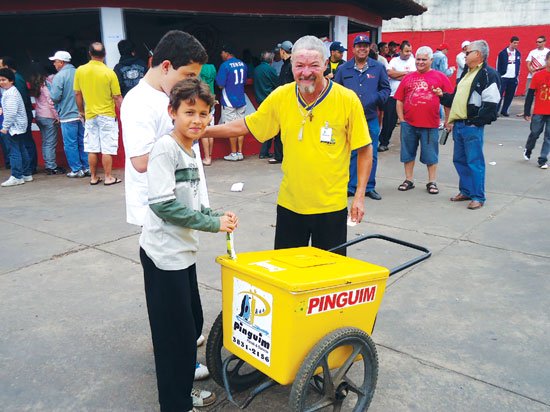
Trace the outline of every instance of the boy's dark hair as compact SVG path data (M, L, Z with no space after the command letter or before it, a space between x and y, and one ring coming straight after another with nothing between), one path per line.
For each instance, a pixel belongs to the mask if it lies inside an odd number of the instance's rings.
M4 65L11 69L16 70L17 70L17 66L16 62L14 58L9 56L3 56L1 59Z
M379 50L383 48L383 47L387 45L387 43L385 42L379 42L377 45Z
M191 63L205 64L208 60L208 56L202 44L193 36L185 32L177 30L173 30L166 33L158 43L153 53L152 65L154 68L166 60L170 61L173 68L177 70L180 67L188 65Z
M214 104L215 100L214 94L212 94L209 86L197 78L187 78L176 83L172 89L170 95L169 103L173 111L177 111L182 101L185 101L193 105L197 99L203 100L211 109Z
M546 37L543 35L539 36L538 35L537 39L542 39L542 41L546 41Z
M512 36L510 40L510 43L517 41L519 41L520 40L518 36Z
M11 70L8 68L1 68L0 71L0 77L4 77L14 84L15 81L15 75L12 70Z
M100 42L94 42L90 44L89 49L89 54L94 57L98 57L101 58L105 57L106 53L104 45Z
M407 47L412 47L410 42L407 40L403 40L399 47L400 50L402 50L406 47L409 46Z
M135 53L135 45L132 41L127 39L122 39L124 40L119 41L117 45L119 52L121 56L131 56L134 51Z

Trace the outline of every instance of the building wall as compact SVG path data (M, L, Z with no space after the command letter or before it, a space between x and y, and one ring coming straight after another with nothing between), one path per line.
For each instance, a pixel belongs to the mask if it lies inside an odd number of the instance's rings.
M498 54L501 50L508 46L511 36L515 35L519 37L520 41L518 49L521 53L522 63L520 71L518 87L516 91L516 95L525 95L526 79L528 72L525 60L529 52L536 47L536 38L540 35L544 34L549 37L549 25L539 25L537 26L525 26L490 28L474 29L463 29L428 31L413 31L383 32L382 37L383 41L388 42L392 40L399 43L403 40L409 40L413 47L413 51L417 49L421 46L429 46L435 51L439 44L444 42L448 44L450 48L448 54L449 66L456 66L456 56L461 50L460 45L465 40L474 40L483 39L487 41L490 47L489 62L490 66L495 67ZM452 81L456 81L456 76L453 74Z
M444 0L422 0L418 2L427 7L428 11L419 16L411 16L400 19L392 19L383 22L383 31L389 32L400 31L416 31L454 29L463 29L489 27L516 26L549 25L550 19L550 1L546 0L456 0L452 1Z

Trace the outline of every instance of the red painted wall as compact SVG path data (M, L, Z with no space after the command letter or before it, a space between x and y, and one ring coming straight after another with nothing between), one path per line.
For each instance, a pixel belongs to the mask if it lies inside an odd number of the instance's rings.
M490 48L490 52L488 61L491 67L495 67L498 54L500 51L509 45L510 38L514 35L520 37L519 49L521 53L522 63L519 78L519 84L515 95L525 95L526 79L528 72L525 60L529 52L536 47L536 38L541 35L549 36L549 25L540 25L538 26L525 26L505 27L460 29L436 31L400 32L386 32L382 33L382 40L388 42L392 40L399 43L403 40L409 40L413 46L413 51L422 46L428 46L435 50L439 44L444 42L450 45L448 56L450 66L456 66L456 56L460 51L460 45L465 40L473 41L474 40L483 39L487 41ZM455 74L451 79L455 80Z

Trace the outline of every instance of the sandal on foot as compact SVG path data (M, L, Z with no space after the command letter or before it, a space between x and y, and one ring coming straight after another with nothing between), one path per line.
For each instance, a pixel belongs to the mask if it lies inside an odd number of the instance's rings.
M429 194L438 194L439 192L439 190L435 182L430 182L426 184L426 187Z
M415 186L413 182L409 180L405 180L398 188L399 191L407 191L414 188Z

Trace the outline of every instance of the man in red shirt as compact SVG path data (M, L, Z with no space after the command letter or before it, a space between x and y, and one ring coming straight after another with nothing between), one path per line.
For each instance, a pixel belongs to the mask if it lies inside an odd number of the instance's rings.
M397 189L401 191L406 191L414 188L413 174L417 149L419 142L421 147L420 162L427 165L428 175L427 191L431 194L438 194L439 190L436 183L436 169L438 161L438 130L440 121L439 116L440 99L433 91L439 88L448 93L452 93L453 88L447 76L439 71L430 69L433 61L433 52L431 48L424 46L418 49L415 56L415 63L417 71L406 75L401 82L395 94L397 115L401 123L401 160L404 164L405 174L405 180ZM445 117L448 118L450 108L445 108Z
M524 156L525 160L529 160L538 138L544 129L544 139L540 155L538 159L538 166L542 169L548 169L548 155L550 151L550 52L548 52L545 61L545 69L537 72L533 75L525 102L524 109L524 119L531 122L530 127L530 132L525 147ZM531 115L531 107L534 98L535 103L532 118Z

